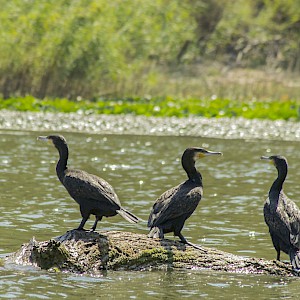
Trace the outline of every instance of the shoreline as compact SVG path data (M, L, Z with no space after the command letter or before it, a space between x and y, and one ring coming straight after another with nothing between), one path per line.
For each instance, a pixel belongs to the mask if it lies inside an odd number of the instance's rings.
M58 132L80 132L94 134L114 134L137 135L168 136L190 136L211 138L234 139L258 139L271 140L300 141L300 123L298 122L279 120L275 121L267 120L238 118L220 118L190 117L186 118L168 117L152 117L129 115L108 115L76 113L25 112L12 111L6 110L0 110L0 130L16 130Z

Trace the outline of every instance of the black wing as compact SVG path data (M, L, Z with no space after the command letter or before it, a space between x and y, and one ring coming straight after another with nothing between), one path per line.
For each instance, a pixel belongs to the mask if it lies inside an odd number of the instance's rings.
M148 220L148 227L158 226L166 221L174 219L179 217L183 215L190 216L196 208L202 196L202 187L191 184L183 183L163 193L156 201L153 207Z
M95 175L90 174L84 171L78 170L67 170L63 182L63 184L70 194L76 201L82 199L86 199L98 201L107 201L114 205L121 206L120 202L117 195L111 185L103 179Z
M300 211L296 204L291 200L283 193L280 196L276 210L269 205L271 204L267 201L264 207L264 214L265 220L271 232L276 235L279 239L287 245L292 245L297 248L299 248L300 230Z

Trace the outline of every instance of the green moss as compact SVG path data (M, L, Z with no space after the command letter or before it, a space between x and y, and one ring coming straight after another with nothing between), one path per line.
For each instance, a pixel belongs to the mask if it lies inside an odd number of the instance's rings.
M155 248L151 249L142 251L141 252L138 259L142 261L145 257L147 261L149 259L161 262L169 262L173 260L173 253L171 250L167 250L163 248Z
M167 250L161 247L151 249L143 250L133 253L126 253L126 249L121 249L125 251L118 251L115 249L110 249L110 254L109 267L116 269L121 267L130 268L135 268L137 265L139 269L140 268L145 267L150 265L163 264L169 264L173 263L173 253L171 250Z
M181 264L192 264L195 260L195 253L192 251L187 251L177 250L176 248L168 249L161 247L157 247L155 248L141 250L133 254L131 253L126 253L126 249L121 251L115 249L111 249L110 252L109 268L117 269L121 268L132 269L139 268L137 269L146 268L152 266L162 265L173 266L175 267Z
M175 252L174 253L174 262L184 262L189 263L195 260L195 256L194 252L188 251L177 251Z
M66 249L61 243L54 240L50 240L44 247L33 248L32 254L34 257L34 261L43 269L49 269L54 267L58 267L59 268L66 262L70 259L70 257L69 253Z

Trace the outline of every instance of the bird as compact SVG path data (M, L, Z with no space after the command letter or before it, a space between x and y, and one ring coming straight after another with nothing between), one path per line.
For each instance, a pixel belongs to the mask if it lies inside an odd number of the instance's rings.
M105 180L95 175L87 173L86 171L68 168L67 165L69 153L68 146L65 138L60 135L51 135L47 136L39 136L37 139L41 141L47 141L53 144L59 152L59 159L56 166L56 172L59 180L66 189L71 197L79 204L82 220L77 230L84 230L84 225L91 215L95 215L95 222L90 230L95 232L98 221L101 221L102 217L111 217L118 214L131 223L136 223L141 220L132 213L122 207L119 199L112 186Z
M205 156L222 155L222 153L209 151L202 148L194 147L185 149L181 159L182 166L186 173L187 173L188 179L182 183L166 191L159 197L158 197L153 206L148 219L148 227L151 228L147 237L163 239L165 233L173 232L174 236L178 236L181 242L195 246L194 244L188 242L181 232L185 222L191 215L199 204L203 194L202 176L195 166L196 160Z
M287 176L288 170L288 163L286 157L279 155L273 155L271 156L262 156L261 159L270 161L276 167L278 174L269 191L268 197L265 202L263 210L265 222L269 228L269 232L275 249L277 253L277 260L280 261L280 250L289 255L292 267L295 270L300 270L300 211L297 205L290 199L286 195L283 190L283 184Z

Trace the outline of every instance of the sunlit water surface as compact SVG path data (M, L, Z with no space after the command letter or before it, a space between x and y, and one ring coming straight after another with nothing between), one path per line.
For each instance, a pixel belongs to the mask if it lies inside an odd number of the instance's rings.
M197 146L223 152L224 157L207 157L197 162L197 167L202 173L204 184L204 196L194 214L188 219L182 232L190 241L209 247L213 247L239 255L275 259L275 253L263 218L262 209L269 188L277 173L273 166L259 159L260 155L283 154L288 158L290 167L285 187L286 194L297 202L300 197L300 192L298 188L300 163L299 142L260 141L254 140L231 140L184 137L169 137L114 135L103 135L80 133L63 133L68 142L70 151L69 166L79 168L102 177L113 185L123 205L137 215L146 220L154 200L167 189L185 180L186 176L180 164L181 154L186 147ZM283 278L272 276L261 276L230 274L199 270L182 270L131 272L115 272L109 271L101 277L93 277L68 274L57 274L26 267L11 265L0 266L0 297L10 299L92 299L112 297L122 299L171 299L180 298L269 299L294 298L300 291L300 283L298 278ZM45 240L63 233L78 226L81 219L77 204L69 196L56 177L55 166L58 156L57 150L53 146L36 140L37 133L17 131L1 131L0 140L0 178L1 186L0 215L0 253L2 257L16 250L33 236L38 240ZM117 216L112 218L104 219L98 224L97 230L118 230L147 233L146 224L134 225ZM86 226L91 226L94 220L89 220ZM289 259L284 254L282 259ZM171 234L168 238L173 239Z

